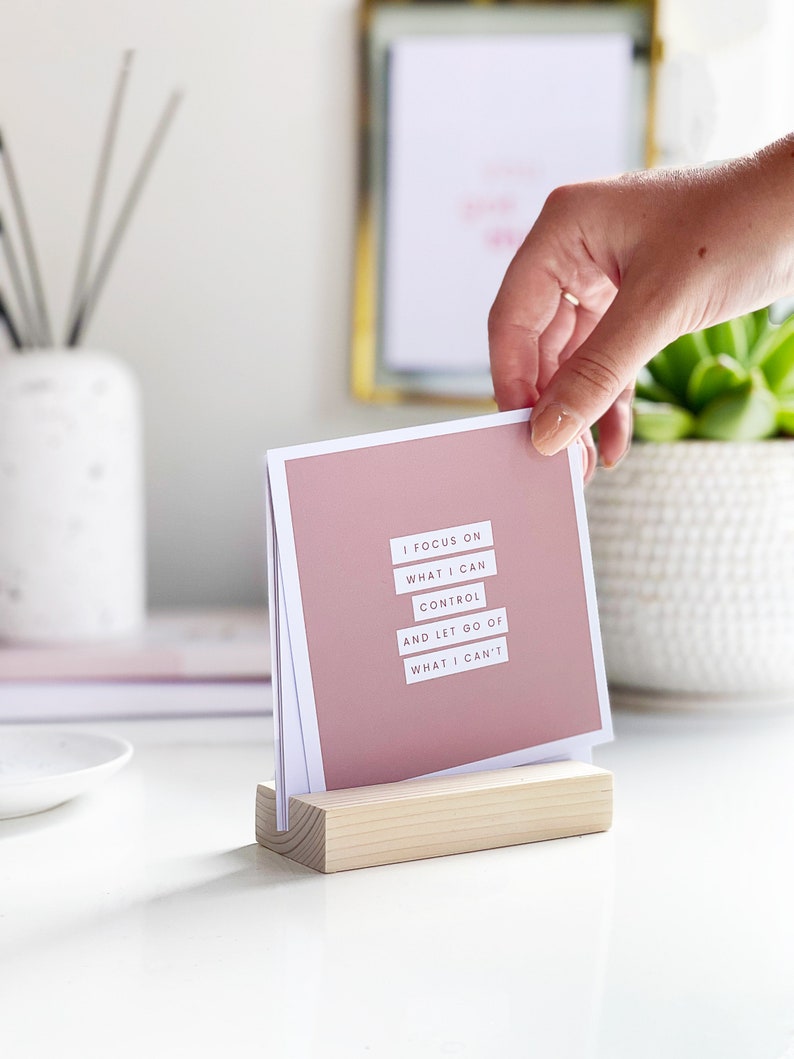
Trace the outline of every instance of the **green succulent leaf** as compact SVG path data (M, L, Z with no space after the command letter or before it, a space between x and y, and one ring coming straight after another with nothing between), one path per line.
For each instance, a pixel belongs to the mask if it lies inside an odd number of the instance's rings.
M636 386L634 436L649 441L673 441L688 437L721 440L753 440L778 435L794 436L794 313L779 325L771 322L768 309L764 308L677 339L658 353L638 375Z
M647 370L656 383L672 394L674 382L674 373L668 360L665 349L655 355L647 364Z
M652 375L647 366L643 366L640 370L636 382L635 390L637 398L653 402L670 403L676 404L676 397L671 391L659 383Z
M737 317L712 326L701 332L710 352L715 356L722 354L727 354L742 363L747 362L749 347L747 326L743 317Z
M772 326L769 319L769 312L768 308L763 308L747 314L741 318L744 323L747 334L749 357L753 357L754 347L761 341Z
M779 400L777 423L778 432L788 436L794 436L794 395L790 395Z
M770 346L759 361L758 365L763 373L770 389L777 394L783 394L794 393L794 330Z
M734 358L726 354L721 354L715 357L709 357L699 362L692 371L687 389L686 398L687 405L693 412L699 412L716 397L729 390L733 389L747 378L747 370Z
M774 435L777 431L778 413L778 403L773 394L752 377L736 387L714 398L698 415L696 423L697 436L707 439L736 441L757 440Z
M652 442L670 442L693 436L695 425L695 417L688 411L675 404L651 402L635 398L634 407L634 436L639 439Z
M682 335L667 346L648 363L648 368L655 381L679 399L684 401L690 376L694 368L701 360L710 355L710 351L701 332Z
M760 335L752 351L751 362L753 366L762 365L779 347L787 345L794 335L794 316L790 316L782 323L778 325L769 324L764 333Z

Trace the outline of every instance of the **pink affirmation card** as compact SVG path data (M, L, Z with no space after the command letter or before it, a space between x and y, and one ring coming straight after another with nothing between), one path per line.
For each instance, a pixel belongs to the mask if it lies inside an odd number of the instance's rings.
M314 791L372 784L464 768L498 767L558 756L612 738L581 482L581 455L577 447L552 458L539 456L529 443L528 411L482 416L446 424L271 451L267 463L272 512L271 567L278 584L279 619L274 624L278 669L291 706L280 722L280 743L301 741L302 781Z

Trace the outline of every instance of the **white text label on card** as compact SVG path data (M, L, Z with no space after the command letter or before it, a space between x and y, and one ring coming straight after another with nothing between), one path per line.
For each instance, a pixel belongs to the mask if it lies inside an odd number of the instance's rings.
M403 660L406 683L411 684L499 664L509 661L506 638L501 637L415 656Z
M509 631L506 608L502 607L480 612L473 616L427 623L398 630L397 635L400 656L429 651L434 648L475 640L481 637Z
M436 592L426 593L412 597L414 619L418 621L453 614L482 609L487 605L484 582L478 582L455 589L446 589Z
M425 558L439 557L491 546L493 542L492 526L490 520L394 538L390 539L392 563L395 565Z
M397 595L424 589L465 582L478 578L492 576L497 573L495 552L490 550L470 554L440 561L432 561L399 568L393 571Z

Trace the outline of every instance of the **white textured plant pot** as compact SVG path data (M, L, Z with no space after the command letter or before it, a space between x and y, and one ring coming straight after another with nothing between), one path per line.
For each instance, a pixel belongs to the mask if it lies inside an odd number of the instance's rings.
M0 359L0 638L35 642L103 639L133 633L142 627L145 605L144 527L140 398L135 378L125 365L109 355L81 350L36 350Z
M599 607L608 677L612 686L655 692L663 706L690 695L713 705L762 700L794 704L794 439L742 443L687 441L664 444L636 443L615 472L598 472L586 493Z

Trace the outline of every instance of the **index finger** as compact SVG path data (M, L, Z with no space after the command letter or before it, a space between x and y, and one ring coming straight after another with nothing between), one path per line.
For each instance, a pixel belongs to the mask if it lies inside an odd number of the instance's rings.
M545 267L538 263L539 256L532 246L530 233L508 268L489 315L488 328L491 371L496 401L501 411L533 406L539 397L538 384L540 364L540 340L544 331L554 318L559 306L562 288L557 278Z

